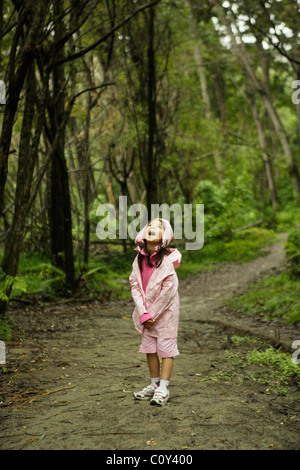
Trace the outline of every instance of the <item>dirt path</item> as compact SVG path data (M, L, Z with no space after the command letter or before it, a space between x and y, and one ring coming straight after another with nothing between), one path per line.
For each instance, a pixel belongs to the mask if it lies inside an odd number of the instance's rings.
M250 334L290 347L294 339L300 339L299 328L248 319L241 319L226 312L222 305L225 300L264 274L284 266L284 252L282 241L272 247L269 255L243 265L231 264L222 266L213 272L202 273L180 283L181 315L179 338L180 355L176 359L170 387L171 398L169 404L162 408L150 406L148 402L134 401L132 392L148 383L148 373L144 355L138 353L140 338L133 328L131 317L133 305L131 300L117 302L63 305L59 304L25 310L14 308L11 313L20 329L20 337L7 345L7 373L0 375L0 384L4 401L0 408L0 449L13 450L80 450L84 449L109 450L138 450L263 449L300 449L299 392L291 390L285 397L269 393L264 385L248 380L241 384L234 380L203 380L217 368L228 363L225 351L239 352L246 346L233 344L228 340L231 333Z

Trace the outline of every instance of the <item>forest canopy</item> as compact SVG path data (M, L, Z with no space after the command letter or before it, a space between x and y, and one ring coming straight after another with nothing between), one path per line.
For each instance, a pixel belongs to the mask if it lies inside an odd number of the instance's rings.
M293 223L299 218L300 184L300 52L299 48L300 16L298 0L238 1L204 0L38 0L4 0L0 5L0 78L2 82L0 112L0 253L1 309L5 309L14 284L26 289L18 277L21 255L38 255L52 265L54 273L63 273L66 286L73 292L78 288L82 272L86 273L97 250L117 248L117 253L129 253L133 240L99 240L96 233L98 205L107 203L113 205L118 213L120 196L127 196L128 205L142 203L150 210L151 204L205 204L205 243L220 239L229 241L241 227L263 223L265 227L274 228L283 220Z

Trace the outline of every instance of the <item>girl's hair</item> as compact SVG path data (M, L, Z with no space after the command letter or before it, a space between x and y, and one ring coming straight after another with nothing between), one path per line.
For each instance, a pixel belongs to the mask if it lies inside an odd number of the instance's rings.
M160 266L165 255L169 255L171 252L169 248L165 247L164 248L160 248L157 255L155 263L156 267ZM145 239L145 244L144 251L146 255L147 263L147 265L152 267L155 266L151 263L150 258L151 254L148 252L147 247L147 242ZM140 269L142 269L142 264L143 256L140 252L138 255L138 264ZM164 229L165 229L165 225L163 220L159 219L161 223ZM151 222L151 219L148 223L148 226Z
M165 255L169 255L171 252L169 248L165 247L166 248L161 248L158 252L158 254L156 258L155 264L156 268L160 266ZM146 254L146 257L148 266L154 266L154 264L151 263L150 258L150 254L145 246L144 250ZM140 252L138 255L138 264L140 269L142 269L142 264L143 256Z

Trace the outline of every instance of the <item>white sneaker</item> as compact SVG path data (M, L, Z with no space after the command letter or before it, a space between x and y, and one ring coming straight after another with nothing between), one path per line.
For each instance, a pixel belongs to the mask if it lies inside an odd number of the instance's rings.
M147 386L142 390L138 392L134 392L133 394L136 399L141 400L149 400L153 397L155 392L158 387L158 386L151 383L151 384Z
M150 400L150 404L153 405L163 406L164 405L168 402L170 394L168 389L160 388L162 387L157 387L154 394L152 399Z

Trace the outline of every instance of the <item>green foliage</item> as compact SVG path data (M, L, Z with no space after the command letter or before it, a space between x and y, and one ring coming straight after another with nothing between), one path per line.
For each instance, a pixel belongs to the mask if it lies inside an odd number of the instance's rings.
M21 278L26 280L26 286L27 284L26 293L29 294L40 294L48 298L51 298L55 296L57 290L62 290L65 282L65 275L64 271L52 265L47 259L46 255L43 253L25 253L27 252L21 254L19 266L19 270ZM16 289L17 285L14 285L13 293L14 297L19 295L20 291Z
M0 268L0 301L7 302L9 301L9 295L13 288L16 291L22 292L26 292L27 288L27 286L26 282L23 278L18 276L14 277L9 275L6 275L3 271L1 267Z
M209 180L203 180L198 183L195 189L195 197L201 201L205 206L205 215L210 216L216 217L220 216L225 209L227 204L222 189L211 181Z
M76 262L76 270L78 274L81 273L81 286L83 290L87 290L89 295L99 298L103 295L107 299L123 297L128 297L129 289L128 278L131 271L131 266L134 254L129 249L127 256L122 252L122 248L119 247L110 252L107 252L92 256L88 268L84 269L80 264L78 255ZM46 300L53 300L56 296L69 294L64 288L65 278L65 273L60 269L50 264L43 253L35 253L22 253L20 261L20 276L26 279L28 295L37 295L41 296ZM16 298L20 294L20 291L14 290L13 293Z
M204 270L212 269L216 263L243 262L254 259L258 256L264 254L267 249L276 239L272 231L260 228L252 228L235 234L233 240L229 242L219 239L205 241L204 246L201 250L187 251L178 245L178 249L182 252L182 262L180 267L177 271L180 279ZM77 272L81 272L82 284L93 295L98 296L103 294L107 298L114 298L129 297L129 287L128 278L130 274L135 253L130 249L124 254L121 245L112 250L92 256L91 257L88 269L84 270L80 267L79 258L76 262ZM26 279L27 289L27 295L36 294L41 295L48 299L54 298L64 284L65 276L64 272L48 263L44 254L38 253L22 253L20 261L20 280ZM20 295L20 291L13 290L14 297Z
M277 212L276 213L276 224L277 224L276 228L278 232L286 232L290 231L292 227L295 227L295 225L300 225L300 208L298 204L290 204L292 203L285 205L283 209Z
M217 13L194 0L191 8L184 1L172 2L161 1L156 5L154 40L156 81L154 85L156 106L155 173L158 178L159 198L171 204L176 201L188 199L205 205L205 247L200 253L187 253L186 273L192 273L211 263L229 261L246 261L261 252L263 241L241 238L244 234L236 235L235 230L264 217L267 228L287 229L300 219L300 209L292 206L293 189L279 135L270 124L265 101L258 96L256 101L272 166L276 188L283 210L276 214L270 207L270 199L260 141L246 94L247 76L242 71L234 49L222 41L227 34L210 19ZM102 84L104 62L114 83L101 90L78 96L72 111L72 125L67 128L68 149L66 159L71 191L73 236L76 241L75 256L80 252L84 231L83 175L88 167L91 172L90 217L91 226L90 241L96 240L96 205L107 202L104 186L111 179L115 198L126 186L134 202L141 202L147 178L147 169L144 164L149 135L147 102L150 80L147 67L148 35L147 12L135 15L118 30L112 43L114 57L111 61L110 38L95 50L89 47L102 33L102 24L109 24L111 12L107 6L109 2L95 2L94 14L84 18L85 8L77 22L80 41L70 44L73 53L87 49L84 69L72 61L72 88L66 89L66 104L72 95L91 86L91 76L95 86ZM291 64L281 60L277 49L259 50L259 41L249 41L245 48L253 57L253 73L262 80L261 55L268 67L269 91L285 131L290 136L291 148L297 158L297 114L291 99L292 88L287 77L291 72ZM24 249L37 247L41 239L44 246L49 246L49 228L45 222L45 205L48 183L44 177L39 188L40 197L35 199L22 228L26 226ZM3 18L11 22L0 42L3 52L1 65L3 77L22 60L22 39L18 34L18 9L4 1ZM31 269L21 264L20 273L26 273L27 292L53 293L65 280L64 273L53 268L46 258L44 266L41 259ZM265 19L261 2L238 2L237 24L246 28L244 37L254 35L249 15L253 17L267 37L270 25ZM45 17L42 30L46 32L43 44L32 44L32 51L51 50L55 39L52 33L53 25L59 19L67 32L72 13L62 1L62 17L55 16L51 7ZM290 47L298 27L294 20L295 4L272 1L270 5L275 23L287 25L295 34L284 37ZM91 263L92 272L84 272L84 278L90 283L105 285L106 280L125 278L121 271L115 271L110 260L100 259L101 268ZM7 164L12 183L5 186L5 197L7 208L13 207L16 184L17 154L12 154ZM21 91L18 113L10 119L14 126L12 148L20 141L26 88ZM0 299L7 301L7 292L11 287L17 292L25 292L25 280L6 277L0 281ZM299 273L299 246L293 238L288 249L294 272ZM124 7L116 3L116 12L120 22L132 12L139 2L125 2ZM123 179L132 154L136 155L133 171L127 181ZM15 64L11 45L15 37L20 53ZM5 210L6 225L11 227L13 210ZM89 140L85 157L79 158L87 136ZM90 98L93 105L87 120L87 107ZM221 184L217 179L219 172L216 155L220 162ZM107 166L107 155L114 171ZM229 4L223 11L226 15L230 10ZM71 65L66 62L66 74ZM207 89L208 103L203 90ZM47 109L44 118L49 121ZM97 60L99 52L103 61Z
M239 344L243 343L248 342L258 343L260 341L256 338L248 335L244 336L232 335L230 339L233 344Z
M276 235L271 231L267 229L254 227L249 229L242 230L234 234L234 238L230 241L225 243L225 255L228 262L232 261L237 262L245 262L254 259L267 253L267 247L278 241Z
M64 292L65 291L64 287L65 283L65 273L60 269L47 263L45 263L40 273L37 293L44 295L51 298L51 297L55 296L56 291Z
M290 267L292 273L298 277L300 276L300 232L299 228L295 228L289 233L288 238L288 240L286 246L286 251L287 257Z
M11 326L8 320L4 318L0 318L0 340L8 340L12 338Z
M231 350L226 350L226 356L221 364L214 363L214 371L201 380L203 381L210 380L231 382L241 385L246 381L250 381L264 386L264 393L274 393L278 395L286 395L290 388L291 384L300 387L300 369L298 364L294 364L292 360L291 354L282 352L273 348L274 347L264 345L263 342L256 338L247 336L242 337L234 336L231 338L233 345Z
M239 175L234 175L232 171L220 187L209 180L200 181L195 190L196 203L204 203L205 217L205 233L206 239L215 238L221 238L228 241L232 240L234 229L244 226L256 221L260 217L257 213L250 188L251 181L246 173Z
M225 303L227 307L233 311L244 314L264 317L268 319L279 319L289 323L296 323L300 321L300 300L299 281L291 278L287 272L276 275L272 275L265 278L252 285L242 294L234 297Z
M276 242L276 237L272 231L261 228L252 228L234 234L234 238L229 242L222 240L205 240L204 246L201 250L187 251L180 249L182 253L182 262L178 270L179 277L185 277L204 270L213 269L213 266L218 263L227 263L234 262L241 263L249 261L261 256L267 252L269 246Z
M259 365L259 369L251 373L250 377L256 381L266 385L279 395L286 395L290 386L290 378L296 377L298 378L297 382L299 387L300 371L299 365L293 363L292 361L291 354L281 352L280 350L277 350L272 347L269 347L262 351L256 350L247 353L247 361L250 366L252 364Z
M132 263L135 253L132 253L129 249L127 254L124 254L120 246L110 253L103 253L93 257L90 263L88 271L83 273L83 279L85 286L89 289L90 293L94 293L97 298L102 297L109 299L127 298L131 295L130 293L128 277L129 277L132 267Z

